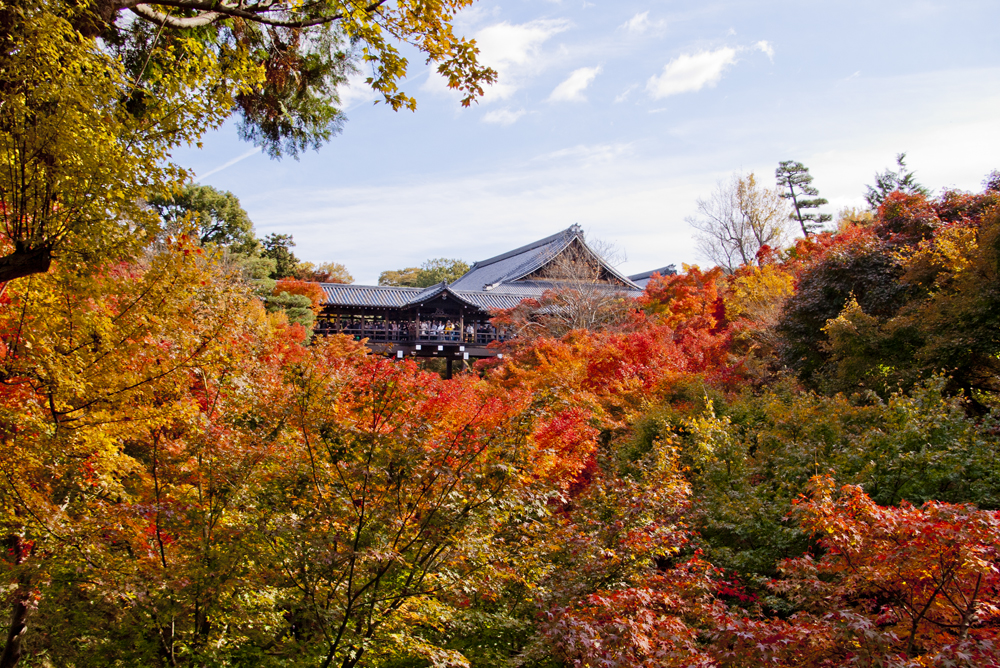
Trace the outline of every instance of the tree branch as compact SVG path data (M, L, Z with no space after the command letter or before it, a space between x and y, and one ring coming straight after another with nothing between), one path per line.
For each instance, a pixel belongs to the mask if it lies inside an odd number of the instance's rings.
M179 17L160 12L147 3L131 2L124 5L134 13L145 19L177 29L187 29L205 26L224 18L241 18L257 23L279 27L301 28L325 24L344 19L344 14L340 12L327 16L321 16L297 20L291 19L272 19L265 16L266 12L276 11L271 2L261 3L250 9L210 1L194 0L164 0L154 4L164 6L204 12L192 17ZM364 8L364 13L372 14L389 0L376 0Z
M46 273L50 268L52 257L51 249L47 247L26 250L16 249L14 252L0 258L0 282L5 282L35 274Z

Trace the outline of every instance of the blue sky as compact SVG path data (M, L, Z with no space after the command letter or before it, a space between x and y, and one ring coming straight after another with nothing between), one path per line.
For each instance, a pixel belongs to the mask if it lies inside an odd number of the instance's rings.
M978 191L987 172L1000 168L1000 46L995 34L1000 8L997 0L906 1L710 1L492 0L478 2L459 17L458 31L479 41L483 61L497 69L501 80L468 110L416 53L404 89L418 99L417 112L392 112L366 92L362 75L341 94L348 118L343 134L299 160L272 161L238 140L233 125L205 137L203 148L176 150L174 161L194 171L196 180L237 194L260 234L292 233L300 260L343 262L361 284L374 284L382 270L414 266L431 257L458 257L471 263L580 223L590 236L617 245L628 257L620 269L632 274L672 263L701 263L686 218L696 212L696 202L734 172L752 172L769 185L779 160L799 160L809 167L829 212L863 204L864 187L903 150L919 181L939 193L944 187Z

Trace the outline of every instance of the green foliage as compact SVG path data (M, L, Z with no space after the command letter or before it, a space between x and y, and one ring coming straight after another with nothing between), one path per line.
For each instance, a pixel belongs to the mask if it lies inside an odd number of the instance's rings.
M0 203L3 209L0 250L0 282L48 271L54 256L86 268L110 258L128 258L158 231L156 218L139 203L185 179L185 174L167 161L172 147L193 142L237 112L241 115L240 133L275 158L321 145L340 130L343 121L336 90L360 58L374 73L366 82L393 108L415 108L415 101L397 88L409 65L395 45L400 42L417 47L469 104L496 78L493 71L478 64L476 43L454 36L451 25L457 12L473 0L379 2L364 8L342 1L218 3L181 0L163 11L145 3L79 2L72 0L0 2L0 90L4 91L0 114ZM254 244L243 238L245 252Z
M801 273L797 291L788 301L777 328L782 340L784 359L812 387L832 391L876 390L884 397L897 388L905 388L940 371L950 375L949 392L960 392L973 401L971 409L985 411L977 394L1000 392L998 357L1000 350L998 312L1000 284L996 238L1000 235L1000 216L997 193L989 191L980 195L948 193L935 201L894 192L882 205L871 227L853 243L835 246Z
M266 236L261 242L262 247L261 256L275 261L275 267L269 278L276 279L294 277L299 261L290 249L295 245L292 235L273 233Z
M931 191L918 183L915 178L915 174L911 171L907 171L905 163L905 153L900 153L896 156L897 170L888 169L881 173L875 173L875 186L867 185L865 198L872 210L877 209L891 193L898 191L905 194L929 196Z
M799 222L803 235L807 237L821 227L823 223L833 220L831 214L803 213L803 209L814 209L829 203L826 199L817 197L818 191L811 183L813 179L808 170L802 163L791 161L782 161L777 169L775 174L779 188L783 188L781 196L786 199L791 199L795 210L791 217ZM811 196L815 199L805 199Z
M226 258L239 269L242 277L253 290L254 294L259 298L263 300L270 296L277 282L270 277L275 273L277 262L272 258L253 256L233 255Z
M167 11L149 5L129 6L138 19L127 20L116 15L125 8L109 3L96 3L95 15L77 22L80 30L89 37L100 35L135 77L142 71L165 72L178 64L175 58L150 53L155 44L192 38L231 77L241 69L252 69L256 75L253 87L235 87L229 78L219 86L239 118L238 129L242 138L261 146L271 157L296 156L308 148L317 148L341 131L345 120L336 90L361 63L373 73L366 81L394 109L415 109L415 100L399 90L399 83L407 78L408 61L397 51L399 42L415 46L446 78L450 87L463 91L465 106L482 93L482 86L495 80L495 72L478 64L476 44L454 35L451 25L456 13L472 0L449 0L429 6L410 0L389 4L380 2L363 7L339 0L326 0L304 4L291 1L242 3L238 6L216 5L209 7L195 0L179 0Z
M167 162L169 150L184 142L194 142L208 129L220 125L232 106L219 89L223 74L195 40L182 39L150 46L150 55L174 57L176 65L168 70L144 71L142 77L134 76L120 59L74 29L74 23L89 17L89 6L55 0L0 3L0 90L4 91L0 113L0 253L0 281L47 271L53 257L81 269L99 265L106 259L125 259L140 251L148 240L159 231L156 216L141 204L150 190L165 191L182 174ZM254 74L241 67L232 67L233 87L253 86ZM191 89L201 89L202 95L189 96Z
M852 244L832 250L821 260L802 272L796 292L787 301L775 330L781 338L779 349L783 362L814 388L823 387L825 366L829 357L825 347L826 339L824 329L829 321L838 317L853 299L866 314L882 317L893 316L905 302L909 288L899 281L904 269L885 245L874 239L862 238Z
M466 273L469 269L469 264L457 259L436 258L425 261L419 268L413 267L397 270L382 271L377 284L387 286L429 287L442 282L452 283Z
M283 312L291 323L301 324L307 331L311 331L315 321L315 314L312 308L312 303L308 296L297 294L291 294L287 292L281 292L276 295L269 295L266 300L266 307L269 312Z
M235 98L241 114L238 130L241 138L263 148L273 159L286 155L297 156L308 148L318 149L333 137L342 132L346 117L341 110L337 86L346 84L348 75L355 71L356 52L348 46L343 31L328 24L306 31L291 29L267 29L251 25L232 37L235 44L255 55L266 73L264 85L255 90L242 93Z
M241 206L238 198L230 192L220 191L210 186L188 183L178 191L151 196L148 203L159 213L165 224L168 232L176 234L190 224L195 226L201 245L211 244L226 248L231 252L249 256L257 254L259 243L255 237L253 224L245 210Z
M932 499L956 503L973 503L992 510L1000 505L1000 445L995 436L997 423L969 418L963 401L944 395L947 379L938 377L916 387L911 394L895 393L886 402L798 393L746 395L723 406L726 415L717 415L712 407L674 426L664 422L658 438L676 434L681 461L694 490L690 518L703 539L712 563L750 575L773 576L779 560L800 555L808 543L807 537L787 516L793 501L806 491L810 477L829 474L838 483L860 485L878 504L897 505L904 501L919 504Z

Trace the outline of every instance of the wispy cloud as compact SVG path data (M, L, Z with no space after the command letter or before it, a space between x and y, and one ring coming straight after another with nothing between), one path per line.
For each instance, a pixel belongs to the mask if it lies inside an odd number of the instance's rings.
M503 108L486 113L482 118L483 122L497 124L507 126L514 123L525 115L526 111L523 109L512 110L508 108Z
M544 154L536 157L534 161L570 160L576 163L585 165L602 162L607 162L626 154L631 153L633 148L631 143L611 143L613 144L580 145Z
M649 12L645 12L637 13L630 19L624 23L621 27L630 32L639 33L643 32L648 28L649 24L648 18Z
M573 71L568 78L558 85L549 96L548 101L557 102L557 101L576 102L581 102L586 100L583 93L601 71L601 67L584 67Z
M762 40L755 43L753 47L768 56L769 60L774 61L774 56L775 52L773 46L767 41Z
M220 172L256 154L261 151L261 147L255 147L235 158L230 160L223 164L214 168L203 174L198 175L198 179L204 179Z
M646 89L655 100L682 93L698 91L707 86L714 86L721 78L725 69L736 61L737 50L728 46L712 51L703 51L693 54L684 54L670 61L660 75L651 77L647 83Z
M651 21L649 18L649 11L636 14L618 28L633 34L642 34L655 29L662 29L665 25L665 21Z
M568 20L554 19L540 19L522 24L512 24L506 21L488 26L478 31L474 36L480 50L479 61L497 71L499 81L486 89L481 101L486 104L491 101L508 99L529 79L543 70L545 61L542 51L543 45L555 35L568 29L571 24ZM423 89L436 92L449 91L443 78L435 74L430 77Z
M374 101L378 96L365 82L367 75L359 71L349 75L346 83L339 86L337 91L339 96L342 109L349 109L368 102Z
M633 84L628 87L621 93L617 95L614 101L616 104L626 101L629 96L632 92L638 88L638 84Z

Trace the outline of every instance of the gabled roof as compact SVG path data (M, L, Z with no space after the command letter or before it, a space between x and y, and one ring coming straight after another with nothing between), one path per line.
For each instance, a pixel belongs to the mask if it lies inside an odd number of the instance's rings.
M605 262L586 245L581 227L574 225L568 229L516 249L488 259L474 263L468 272L451 285L452 289L460 291L487 291L528 276L551 262L576 240L601 262L603 268L620 281L627 288L642 289Z
M581 227L574 225L568 229L519 248L474 264L467 273L450 285L444 282L425 288L386 286L368 286L326 283L321 285L326 295L325 304L341 306L410 308L437 298L443 293L462 303L488 311L515 307L523 298L540 296L547 290L561 287L560 282L527 278L554 260L573 243L577 242L599 262L604 271L621 282L621 286L602 282L599 287L633 293L640 292L642 288L607 264L585 244Z
M667 265L667 266L641 273L629 276L628 278L639 286L643 288L647 285L653 274L659 273L661 276L676 275L676 270L675 265Z
M514 294L466 291L455 291L443 283L425 288L418 288L391 286L364 286L349 284L327 284L321 284L326 296L325 304L343 306L408 308L431 300L446 292L458 301L487 311L515 307L525 296L540 295L544 290L536 288L528 294Z

